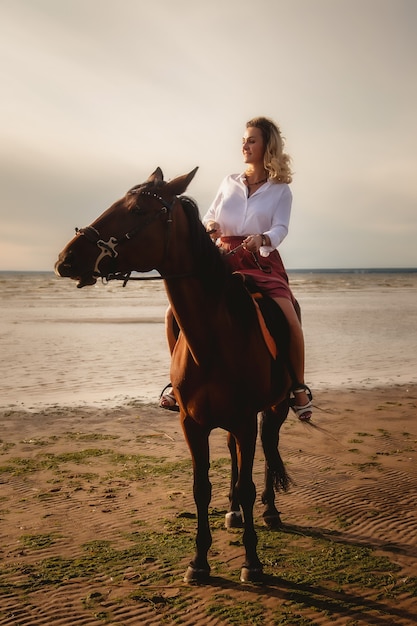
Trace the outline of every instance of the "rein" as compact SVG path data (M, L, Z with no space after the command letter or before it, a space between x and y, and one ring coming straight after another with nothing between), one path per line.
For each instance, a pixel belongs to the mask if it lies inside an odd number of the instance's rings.
M260 270L265 273L270 274L272 270L271 269L270 267L262 267L259 262L256 253L252 252L249 253L253 256L252 257L254 262L258 268ZM234 255L239 249L244 248L244 245L245 244L241 243L233 249L225 253L225 256L232 255Z

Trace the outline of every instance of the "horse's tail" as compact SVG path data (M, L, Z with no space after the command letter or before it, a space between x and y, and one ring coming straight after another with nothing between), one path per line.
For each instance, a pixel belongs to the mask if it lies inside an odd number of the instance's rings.
M286 469L278 450L276 449L275 459L273 463L271 463L271 459L267 460L269 470L275 491L279 492L280 491L287 492L293 482Z
M267 410L262 413L260 423L260 433L266 464L266 481L268 485L276 491L288 491L293 481L290 477L283 462L279 452L279 431L288 414L288 401L286 400L273 408Z

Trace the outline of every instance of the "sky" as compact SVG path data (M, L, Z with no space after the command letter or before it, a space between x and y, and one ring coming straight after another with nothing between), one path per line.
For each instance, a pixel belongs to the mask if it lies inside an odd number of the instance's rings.
M197 202L203 216L225 175L244 170L240 144L247 119L261 115L273 118L281 128L294 167L293 202L289 235L279 247L287 269L417 267L417 0L211 0L207 2L183 0L0 0L2 35L0 39L0 270L52 270L58 253L73 236L75 226L86 226L134 185L143 182L158 165L168 180L200 166L197 174L187 191Z

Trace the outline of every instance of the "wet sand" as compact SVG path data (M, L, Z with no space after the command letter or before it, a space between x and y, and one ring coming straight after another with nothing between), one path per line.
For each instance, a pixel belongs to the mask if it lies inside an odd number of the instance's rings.
M140 533L161 532L183 520L189 525L176 533L193 534L195 525L189 455L176 414L134 401L116 406L69 406L57 404L30 410L14 406L0 411L0 521L0 626L33 625L163 624L290 624L411 625L417 621L417 469L417 385L398 385L378 388L349 390L329 389L316 393L313 425L303 425L291 413L282 429L280 450L294 483L289 492L277 498L289 547L301 537L306 541L325 540L329 546L354 546L385 558L394 567L382 589L348 581L342 586L330 577L319 584L308 584L308 567L299 573L299 581L289 584L277 554L266 553L265 571L269 577L265 585L244 585L238 581L243 558L241 531L225 531L222 520L228 504L227 453L225 432L218 430L211 434L211 454L213 461L211 518L214 523L213 544L210 554L213 578L209 585L187 586L181 580L192 553L184 553L177 562L168 566L160 554L148 554L147 558L128 559L114 572L111 565L100 565L98 556L90 572L51 576L51 563L80 559L87 547L99 541L121 552L131 544L132 532L140 543ZM258 445L254 475L258 493L255 509L256 526L264 544L268 545L268 531L262 529L262 508L263 454ZM215 609L230 602L236 607L259 607L259 616L236 621ZM134 470L132 463L139 455L151 465L172 463L172 472L159 473ZM158 583L151 577L159 572Z

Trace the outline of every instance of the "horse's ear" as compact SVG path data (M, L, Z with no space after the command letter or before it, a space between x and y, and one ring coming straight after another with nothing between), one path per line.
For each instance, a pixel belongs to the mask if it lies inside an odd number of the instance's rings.
M187 174L178 177L168 182L167 186L171 192L172 191L173 195L179 195L183 194L194 177L199 167L197 167Z
M155 171L148 177L147 182L153 182L155 183L163 181L163 173L160 167L157 167Z

